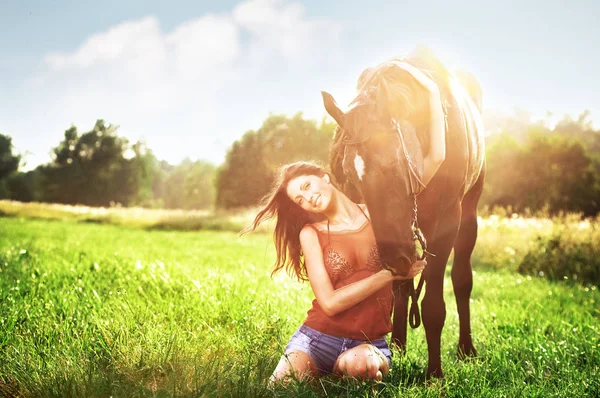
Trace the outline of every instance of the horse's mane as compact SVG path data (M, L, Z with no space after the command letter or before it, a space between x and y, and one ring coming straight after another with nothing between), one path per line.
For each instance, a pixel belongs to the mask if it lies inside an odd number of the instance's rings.
M365 133L362 128L366 124L373 122L373 118L381 120L394 120L401 124L403 130L412 129L417 136L423 148L429 148L428 131L427 127L429 123L429 112L428 93L408 72L397 66L397 62L408 62L419 68L423 73L433 78L431 72L419 65L409 58L393 58L374 67L366 69L358 79L358 94L350 104L350 110L346 113L345 126L358 139L366 138L359 136Z
M386 109L389 114L397 120L404 120L415 114L419 108L420 103L425 100L423 90L419 90L418 84L413 79L408 72L396 66L396 63L404 60L395 58L383 63L374 68L369 68L364 71L359 78L358 85L359 93L350 105L361 102L365 96L373 101L378 108Z

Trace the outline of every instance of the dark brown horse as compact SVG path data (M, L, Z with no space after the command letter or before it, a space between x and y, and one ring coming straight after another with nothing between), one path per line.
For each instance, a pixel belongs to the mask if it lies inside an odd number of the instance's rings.
M454 259L451 275L460 321L458 351L459 357L476 355L471 336L469 303L472 287L471 255L477 238L477 204L483 188L485 169L483 129L481 115L481 91L475 78L468 73L452 74L428 49L418 49L404 59L396 58L363 72L359 80L359 93L345 113L338 107L330 94L323 92L325 108L338 124L330 158L332 172L340 187L352 200L365 202L369 210L383 266L405 276L418 255L415 230L421 230L427 242L427 266L423 274L426 284L426 290L421 304L429 357L427 376L443 377L440 354L441 334L446 314L443 290L445 268L450 254L454 248ZM420 181L423 170L423 160L429 149L429 121L428 94L407 71L397 66L401 60L420 69L436 83L440 91L446 118L446 157L434 177L423 190ZM396 283L392 341L405 351L409 294L418 299L412 280L407 283ZM411 308L411 327L419 326L417 302Z

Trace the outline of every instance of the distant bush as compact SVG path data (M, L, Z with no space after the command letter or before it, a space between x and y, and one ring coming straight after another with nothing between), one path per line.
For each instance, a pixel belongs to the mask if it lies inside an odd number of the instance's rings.
M539 237L524 257L518 268L520 273L541 276L553 280L571 280L579 283L600 286L600 230L597 222L582 221L578 223L564 222L548 237Z

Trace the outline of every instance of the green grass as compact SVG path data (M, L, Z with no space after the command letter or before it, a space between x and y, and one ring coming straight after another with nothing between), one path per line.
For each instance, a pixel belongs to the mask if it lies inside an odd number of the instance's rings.
M524 220L482 219L480 241L474 256L475 284L472 299L473 336L479 357L462 363L456 359L458 320L449 276L445 286L447 317L442 337L445 380L426 384L427 349L423 328L409 330L407 355L394 354L392 371L381 384L323 379L312 384L296 383L270 392L266 382L291 334L303 320L313 297L309 285L297 283L281 273L271 280L269 270L275 255L269 234L251 234L240 237L231 232L150 230L88 223L0 218L0 395L53 397L218 396L324 396L499 397L569 397L600 396L600 293L596 287L553 282L515 272L535 235L550 236L554 223L538 219L539 228L518 225Z

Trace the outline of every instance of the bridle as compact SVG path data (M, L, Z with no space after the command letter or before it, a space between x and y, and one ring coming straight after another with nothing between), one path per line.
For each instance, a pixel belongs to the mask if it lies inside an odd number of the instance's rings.
M418 219L417 196L424 190L426 186L418 176L416 172L416 168L409 154L398 122L394 121L402 146L405 158L407 162L409 172L410 195L413 201L413 212L411 226L414 240L420 243L422 249L422 253L418 260L424 260L427 255L435 257L435 254L428 252L426 240L418 224ZM418 300L424 284L425 280L424 270L419 281L417 288L415 288L412 278L410 281L409 290L409 294L411 298L411 304L409 312L409 323L412 329L417 328L421 325L421 319L418 306ZM417 189L414 188L416 184Z
M435 256L434 254L427 251L427 242L418 224L418 214L417 197L426 187L418 175L414 163L409 155L399 123L396 120L392 119L393 130L398 134L402 148L403 153L408 167L408 175L410 194L413 204L411 226L414 241L418 241L422 249L422 253L417 260L424 260L426 255ZM409 312L409 323L412 328L418 328L421 323L421 319L418 306L418 300L426 278L423 273L417 287L414 287L414 279L410 279L409 292L411 299L411 304ZM342 140L343 146L352 146L362 144L372 139L374 136L366 137L360 140L349 140L346 135ZM394 269L386 268L394 273Z

